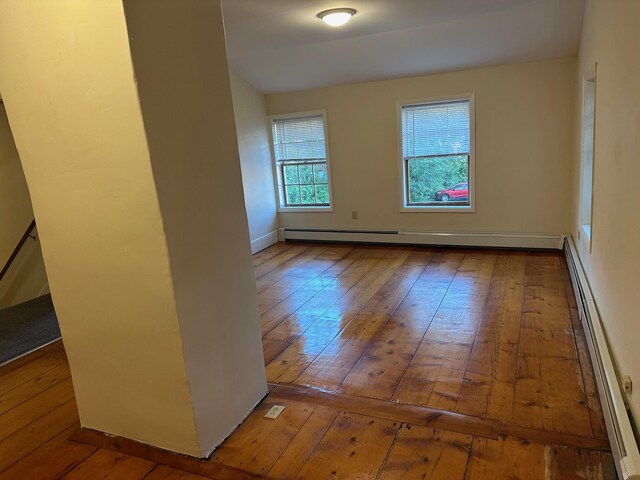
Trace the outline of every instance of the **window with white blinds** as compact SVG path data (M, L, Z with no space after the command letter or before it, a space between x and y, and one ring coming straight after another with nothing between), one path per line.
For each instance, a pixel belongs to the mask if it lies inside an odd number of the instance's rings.
M404 203L404 207L470 207L470 176L472 143L471 126L471 99L462 99L400 105Z
M272 123L273 153L278 176L281 202L281 207L330 207L329 174L328 170L325 137L325 125L323 113L306 116L293 116L289 118L273 118Z
M326 156L324 130L324 121L322 115L308 117L281 119L274 120L273 126L274 149L277 162L325 160Z

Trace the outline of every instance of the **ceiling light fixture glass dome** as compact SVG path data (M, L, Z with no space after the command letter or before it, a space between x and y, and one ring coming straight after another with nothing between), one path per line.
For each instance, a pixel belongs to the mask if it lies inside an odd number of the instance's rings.
M341 26L345 24L356 14L356 10L351 8L337 8L320 12L317 16L321 19L328 25L335 27Z

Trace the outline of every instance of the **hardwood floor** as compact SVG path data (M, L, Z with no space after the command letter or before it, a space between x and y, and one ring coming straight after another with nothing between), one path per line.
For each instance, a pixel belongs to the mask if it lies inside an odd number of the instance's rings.
M205 462L86 432L80 432L68 366L60 342L0 368L0 480L11 479L226 479L257 478L288 479L545 479L613 479L615 475L592 371L564 260L560 252L447 249L330 244L278 243L254 256L269 395L237 430ZM287 407L276 421L262 418L275 403Z

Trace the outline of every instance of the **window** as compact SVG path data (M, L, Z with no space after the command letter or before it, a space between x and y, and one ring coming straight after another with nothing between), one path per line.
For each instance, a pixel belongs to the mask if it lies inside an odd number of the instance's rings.
M278 183L281 209L295 209L308 208L314 210L331 210L331 196L329 168L326 147L325 122L324 114L320 112L283 117L272 117L272 134L274 161Z
M595 74L583 79L582 135L581 157L582 171L582 176L580 226L590 245L591 239L592 205L593 170L594 150L595 118L595 99L596 85Z
M401 177L402 181L402 211L408 211L453 211L457 210L472 211L474 194L473 133L472 96L461 98L406 104L399 104L402 151Z

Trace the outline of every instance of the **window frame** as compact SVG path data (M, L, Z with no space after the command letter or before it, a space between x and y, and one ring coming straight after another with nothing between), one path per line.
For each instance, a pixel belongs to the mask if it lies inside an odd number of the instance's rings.
M597 63L593 68L584 74L582 78L581 103L580 142L580 199L578 223L580 237L584 238L589 254L592 250L593 226L593 203L594 196L593 192L595 179L595 152L597 101ZM590 211L589 214L589 223L585 224L583 221L585 205L584 200L585 180L584 176L585 172L585 127L586 95L587 87L589 82L593 82L593 119L591 145L591 172L589 202Z
M445 213L476 213L476 180L475 129L475 93L462 94L406 100L396 102L397 130L398 170L400 212ZM457 101L469 101L469 125L470 143L468 176L469 192L469 206L453 205L442 206L436 205L408 205L408 175L405 167L406 163L403 150L403 135L402 108L406 106L452 102Z
M333 212L334 208L329 148L326 110L317 110L291 113L270 115L268 117L268 125L273 175L277 198L277 212L298 212L302 213L319 212ZM282 170L277 163L274 146L273 125L276 120L303 118L314 116L321 116L323 120L324 137L326 157L327 180L329 196L329 205L317 205L313 206L307 205L297 206L287 205L285 197L285 188Z

